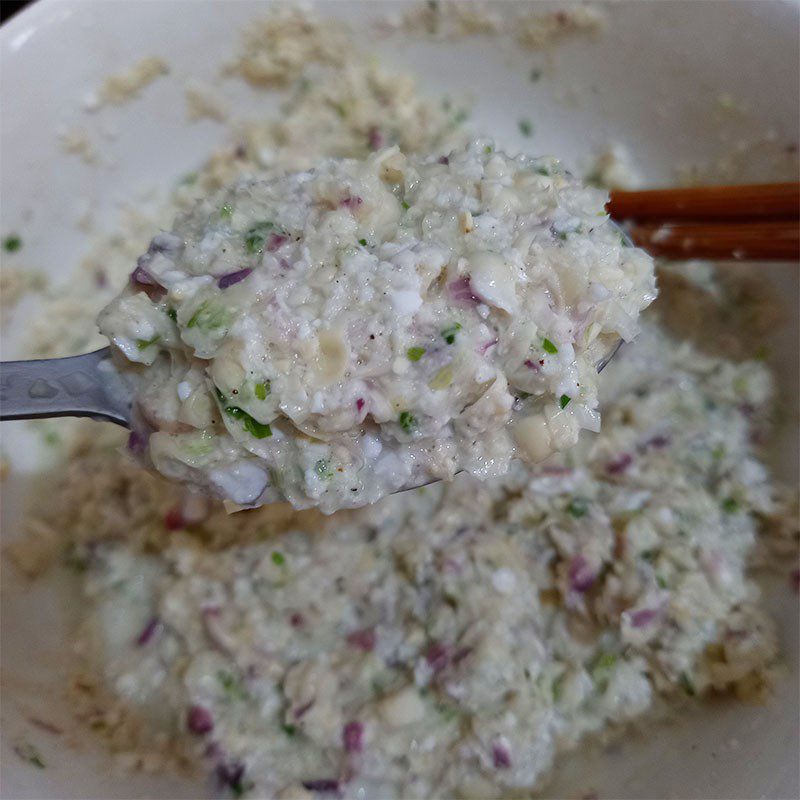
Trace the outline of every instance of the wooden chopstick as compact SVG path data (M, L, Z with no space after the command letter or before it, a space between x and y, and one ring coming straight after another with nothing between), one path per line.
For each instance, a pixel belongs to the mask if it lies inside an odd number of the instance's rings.
M617 220L634 220L638 222L669 221L800 220L800 183L772 184L741 185L710 187L699 187L637 191L612 191L607 206L608 213Z
M610 217L622 223L634 242L654 255L675 259L700 258L770 260L800 260L800 183L787 183L636 191L612 191L607 206Z
M797 222L778 221L774 222L746 222L730 224L718 223L701 223L693 224L675 223L632 225L626 230L635 244L648 251L651 255L680 260L696 258L767 260L797 260L800 256L800 227Z

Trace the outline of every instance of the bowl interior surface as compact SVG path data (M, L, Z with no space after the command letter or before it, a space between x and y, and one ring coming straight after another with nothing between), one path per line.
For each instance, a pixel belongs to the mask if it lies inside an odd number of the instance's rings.
M673 184L676 164L712 162L740 142L768 141L748 154L746 179L772 179L774 146L798 146L798 4L711 0L702 3L621 1L608 5L609 29L601 38L568 40L550 52L525 51L499 39L477 37L444 43L422 37L377 39L367 25L404 5L393 2L342 2L320 2L319 13L347 20L383 60L415 75L425 93L475 100L474 127L509 147L557 155L578 170L612 141L627 149L646 186ZM188 123L182 92L187 78L216 81L222 64L236 52L242 27L265 10L265 2L188 0L160 3L143 0L40 0L0 29L3 111L0 117L0 223L2 235L18 230L25 234L25 264L45 271L54 281L66 281L88 246L88 237L73 224L78 206L87 197L95 211L96 230L113 229L121 202L155 187L165 189L230 138L226 128L209 120ZM593 789L600 797L773 798L798 797L798 605L782 580L765 583L765 601L779 622L787 669L773 701L764 707L724 700L700 705L672 724L657 724L607 750L585 749L563 761L547 793L575 797ZM59 738L30 727L29 718L44 714L73 730L63 698L70 627L76 609L60 581L23 582L4 558L2 592L2 797L73 798L191 797L211 791L202 779L138 775L121 777L96 741L79 733ZM773 457L774 468L785 482L797 482L797 327L798 273L796 265L757 266L787 306L786 322L776 324L772 343L784 413L784 427ZM136 101L89 116L80 107L85 94L105 78L149 55L162 56L171 67L170 78L154 82ZM27 475L42 466L42 454L27 425L5 423L1 447L13 464L12 476L3 484L2 525L4 543L16 536ZM117 164L112 168L89 166L61 151L56 130L78 124L102 139L102 125L112 125L119 135L102 143ZM235 114L264 117L277 111L278 96L255 91L233 80L220 84ZM26 300L5 324L0 345L4 359L20 355L24 341L23 317L37 312ZM47 770L32 768L11 752L19 736L34 742L47 762ZM517 127L520 117L533 119L535 134L524 140ZM731 113L720 106L727 95L747 113ZM541 67L547 76L534 84L528 75Z

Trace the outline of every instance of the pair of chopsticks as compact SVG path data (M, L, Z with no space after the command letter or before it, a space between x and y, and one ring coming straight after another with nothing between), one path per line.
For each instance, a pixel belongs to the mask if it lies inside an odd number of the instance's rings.
M623 224L633 242L655 256L681 260L697 258L765 260L797 260L800 256L800 183L782 183L637 191L612 191L606 208L612 219Z

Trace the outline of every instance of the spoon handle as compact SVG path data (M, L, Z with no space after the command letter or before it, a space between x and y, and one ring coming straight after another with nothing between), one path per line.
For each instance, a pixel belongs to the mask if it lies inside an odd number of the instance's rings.
M0 420L11 420L69 416L86 417L113 422L126 427L130 424L130 398L121 386L112 365L109 347L89 353L65 358L4 362L0 363Z

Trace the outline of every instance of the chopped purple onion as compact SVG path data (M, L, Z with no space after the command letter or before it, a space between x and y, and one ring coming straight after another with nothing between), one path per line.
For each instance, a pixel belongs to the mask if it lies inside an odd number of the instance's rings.
M568 569L569 584L571 589L578 592L584 592L590 588L594 582L597 576L595 571L581 554L576 554L571 560Z
M448 666L452 653L451 648L440 642L434 641L429 644L424 657L434 673L440 672Z
M245 766L239 762L223 763L217 766L216 773L217 779L221 787L225 787L230 788L235 795L239 796L244 792L246 788L243 782L245 773Z
M289 621L291 626L296 628L301 627L305 624L305 619L303 614L299 612L294 612L289 616Z
M211 713L204 707L193 705L188 709L187 716L187 726L189 731L198 735L204 735L211 732L214 727L214 723Z
M456 665L469 656L472 652L474 648L467 646L457 649L453 654L452 659L452 663Z
M339 791L340 785L338 781L334 779L315 779L313 780L303 781L302 786L310 791L322 793L335 793Z
M300 719L313 707L315 703L315 699L313 699L296 709L293 713L294 719Z
M645 609L641 609L631 612L625 612L630 623L633 628L642 628L648 626L657 619L660 613L658 609L647 608Z
M372 126L368 133L368 145L371 150L377 150L384 146L385 140L383 135L379 128Z
M142 455L146 449L147 443L147 437L136 431L131 431L128 438L127 447L133 453L137 455Z
M606 464L606 472L611 475L620 475L626 472L632 463L634 458L628 453L624 453L614 460Z
M666 447L670 444L671 440L667 437L662 435L656 435L647 441L646 446L656 449L662 449Z
M523 363L524 366L533 371L536 372L540 371L540 367L542 363L541 361L537 363L530 359L526 359Z
M483 355L492 347L498 344L498 339L494 339L486 342L479 347L479 354Z
M136 642L137 646L141 647L147 645L151 640L155 634L161 623L159 616L153 616L148 622L144 628L137 637Z
M53 724L35 717L31 717L27 720L34 726L54 735L61 735L64 731Z
M157 282L142 266L137 264L137 266L131 274L130 279L132 283L144 286L158 286ZM139 261L140 263L144 257L140 257Z
M499 743L495 743L492 748L493 763L495 768L511 768L511 757L506 747Z
M363 748L363 739L364 727L362 723L357 721L351 721L344 726L342 735L343 745L346 752L351 753L361 752Z
M472 288L470 278L467 276L455 280L448 284L447 288L452 300L458 302L477 303L481 302L480 298L475 294Z
M362 411L365 405L365 400L362 398L357 398L356 403L356 407L358 412Z
M179 505L171 508L166 512L164 519L164 525L168 531L176 531L184 529L186 526L186 521L183 515L182 509Z
M252 273L252 268L245 268L235 272L229 273L218 278L218 287L223 290L242 281Z
M449 165L449 157L447 156L441 156L437 161L437 163L444 165Z
M374 629L366 629L353 632L347 635L346 640L350 645L365 652L370 652L374 650L376 642L376 635Z
M289 241L289 237L284 234L272 233L269 237L266 244L266 250L269 252L274 252L280 248L284 244Z

